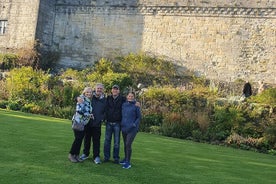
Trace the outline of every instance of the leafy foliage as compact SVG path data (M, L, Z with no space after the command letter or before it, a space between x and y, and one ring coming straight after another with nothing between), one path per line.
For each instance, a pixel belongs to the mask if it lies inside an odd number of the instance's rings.
M17 55L15 54L7 53L9 54L0 54L0 68L3 70L9 70L15 68L17 66L18 60L19 59Z
M39 62L40 55L31 50L29 54L26 50L26 55L11 57L5 61L12 69L8 74L7 78L0 81L2 86L0 92L1 96L0 107L15 110L20 110L26 112L43 114L51 116L70 119L74 111L77 96L79 95L85 86L93 86L97 83L103 83L106 89L105 93L109 93L114 84L119 84L122 94L130 89L138 93L137 99L141 102L143 116L140 128L143 131L179 138L230 145L235 147L257 151L274 153L275 145L275 103L276 95L275 88L267 89L261 94L249 98L242 102L223 101L223 103L218 103L219 94L226 85L226 83L219 83L210 87L211 83L206 79L193 76L187 77L180 76L174 65L167 61L142 54L137 55L133 54L119 58L116 63L104 58L95 63L95 65L82 70L67 69L61 72L57 75L52 75L47 71L40 70L39 67L27 66L23 63L19 65L19 59L25 59L29 61ZM141 88L136 87L138 83L145 84Z
M265 104L269 104L276 105L276 88L271 88L264 90L262 93L255 96L252 96L250 100L252 102L260 103Z
M49 78L48 74L41 70L34 70L33 68L29 67L24 67L20 68L16 68L10 71L9 75L7 79L7 87L10 93L10 98L13 99L22 99L25 101L29 102L44 99L47 92L46 87L47 82Z
M115 67L117 71L126 73L130 74L131 78L136 82L136 86L139 82L145 83L143 84L150 85L159 84L164 85L169 84L171 79L172 79L177 75L177 71L175 67L172 63L173 62L166 61L159 58L151 57L142 53L138 54L134 54L132 53L124 57L119 58L119 62Z

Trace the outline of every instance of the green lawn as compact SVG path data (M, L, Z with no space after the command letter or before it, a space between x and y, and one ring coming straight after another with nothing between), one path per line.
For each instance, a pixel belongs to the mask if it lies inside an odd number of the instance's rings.
M25 184L50 183L74 183L135 184L142 183L155 184L164 183L169 184L173 183L200 184L268 184L276 183L276 157L274 156L229 148L164 137L142 133L138 134L133 146L132 169L124 170L118 165L111 163L107 163L99 165L93 164L91 159L87 160L83 163L74 164L69 162L67 158L69 149L73 139L73 134L70 125L70 121L48 117L9 111L0 110L0 180L0 184L16 183ZM103 140L101 146L102 149Z

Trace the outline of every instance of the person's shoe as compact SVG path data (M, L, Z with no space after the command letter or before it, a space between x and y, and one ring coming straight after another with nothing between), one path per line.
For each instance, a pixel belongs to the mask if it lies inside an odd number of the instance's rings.
M79 155L74 155L75 159L79 162L83 162L85 160L80 159Z
M119 164L124 165L126 161L125 159L124 159L120 161Z
M68 158L72 163L77 163L78 162L74 156L75 155L70 154L69 153Z
M131 164L129 162L125 162L125 164L121 167L125 169L130 169L131 168Z
M83 161L87 159L89 157L87 155L83 154L79 157L79 160Z
M100 164L101 162L100 157L96 157L94 160L95 165L96 164Z

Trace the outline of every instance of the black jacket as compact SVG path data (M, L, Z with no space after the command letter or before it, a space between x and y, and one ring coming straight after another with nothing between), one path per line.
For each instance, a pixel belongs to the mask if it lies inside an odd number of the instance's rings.
M118 96L114 99L112 95L109 95L107 98L106 115L107 122L114 122L121 123L122 117L122 105L126 100L126 98L120 95Z
M105 120L106 101L106 97L102 96L100 97L96 97L94 94L92 98L92 104L91 102L92 108L92 113L94 117L94 119L91 118L89 122L89 126L94 127L100 127L102 122Z
M243 95L244 93L245 97L248 97L252 95L252 89L250 83L245 83L243 90Z

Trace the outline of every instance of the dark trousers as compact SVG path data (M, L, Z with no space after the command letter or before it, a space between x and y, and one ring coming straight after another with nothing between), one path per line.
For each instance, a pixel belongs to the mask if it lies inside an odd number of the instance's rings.
M71 149L69 153L73 155L79 155L81 147L82 142L84 137L84 133L85 135L84 131L81 131L73 130L75 139L74 140L72 144Z
M130 163L132 151L132 144L137 133L137 132L134 128L134 130L127 133L126 132L122 132L123 139L124 143L125 161Z
M84 146L83 153L88 156L90 153L91 141L92 139L93 147L93 159L100 156L100 143L101 131L101 127L91 127L88 125L86 125L84 131L85 136L84 137Z

